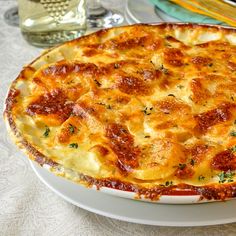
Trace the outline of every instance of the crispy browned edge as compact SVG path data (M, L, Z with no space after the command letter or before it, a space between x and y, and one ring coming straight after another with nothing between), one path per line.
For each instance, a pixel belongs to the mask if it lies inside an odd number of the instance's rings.
M218 184L211 184L203 186L196 186L184 184L181 184L165 187L158 185L151 188L146 188L130 183L121 181L121 180L109 178L103 179L97 179L80 173L76 173L70 169L70 173L75 173L75 176L69 175L65 177L74 181L74 182L78 182L88 187L95 186L99 189L102 187L106 187L125 191L134 192L136 193L138 197L142 196L145 198L153 200L158 200L161 195L185 196L188 195L201 195L200 200L204 199L213 200L224 200L236 197L236 183ZM61 165L49 159L35 148L23 137L17 128L13 117L11 111L17 96L17 91L15 88L18 76L12 83L7 95L5 103L4 118L9 134L11 135L17 146L33 160L43 167L50 166L50 170L56 174L62 175L66 175L65 171ZM151 24L134 24L137 25L146 26L150 25L158 27L162 29L172 29L189 27L187 28L192 29L200 28L201 29L220 30L226 32L236 32L236 28L224 26L204 24L180 23L155 23ZM29 64L29 67L42 56L63 45L73 43L79 43L81 39L90 37L90 35L86 35L50 49L46 51ZM92 35L102 36L106 32L113 29L103 29L91 34ZM132 27L131 25L118 27L121 28L127 28Z

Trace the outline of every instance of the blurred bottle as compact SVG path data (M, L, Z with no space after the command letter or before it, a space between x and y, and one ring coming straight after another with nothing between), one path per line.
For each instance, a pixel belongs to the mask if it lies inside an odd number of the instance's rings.
M86 30L86 11L85 0L18 0L19 12L20 24L21 32L24 37L30 44L41 47L48 47L56 45L66 41L74 39L84 34Z

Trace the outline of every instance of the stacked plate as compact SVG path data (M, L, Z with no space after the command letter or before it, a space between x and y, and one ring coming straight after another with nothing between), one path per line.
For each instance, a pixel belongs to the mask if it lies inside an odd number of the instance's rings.
M223 202L215 202L199 204L176 205L170 204L160 204L133 200L107 194L100 191L96 191L92 189L88 189L65 179L61 177L56 176L33 162L31 162L31 166L41 181L57 194L69 202L77 206L92 212L105 216L125 221L143 224L165 226L197 226L212 225L236 222L236 216L235 211L236 201L234 200Z

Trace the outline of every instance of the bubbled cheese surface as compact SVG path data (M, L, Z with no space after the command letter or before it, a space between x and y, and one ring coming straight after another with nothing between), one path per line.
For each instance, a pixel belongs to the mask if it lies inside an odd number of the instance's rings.
M169 25L161 26L137 25L106 30L69 42L46 52L23 70L12 86L12 90L19 91L8 113L13 117L16 128L22 139L52 161L66 168L98 179L113 178L128 182L149 186L164 184L168 181L175 184L184 183L195 185L202 185L219 182L219 172L236 171L236 159L234 149L236 142L236 103L236 32L208 27L182 25L178 26ZM29 155L34 159L34 154Z

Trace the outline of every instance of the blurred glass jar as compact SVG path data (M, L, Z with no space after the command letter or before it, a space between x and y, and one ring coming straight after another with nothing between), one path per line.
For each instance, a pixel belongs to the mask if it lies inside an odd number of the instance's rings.
M19 13L20 23L21 32L24 37L30 44L41 47L48 47L56 45L66 41L74 39L84 34L86 30L86 6L85 0L18 0Z

